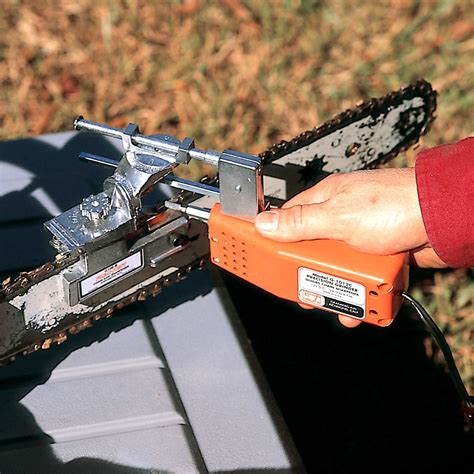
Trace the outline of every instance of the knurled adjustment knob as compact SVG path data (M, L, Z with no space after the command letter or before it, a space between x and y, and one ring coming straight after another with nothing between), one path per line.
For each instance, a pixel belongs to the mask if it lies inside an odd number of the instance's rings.
M105 218L108 214L110 209L110 205L109 198L103 193L97 195L92 195L84 199L80 205L81 214L89 219L93 220L97 220Z

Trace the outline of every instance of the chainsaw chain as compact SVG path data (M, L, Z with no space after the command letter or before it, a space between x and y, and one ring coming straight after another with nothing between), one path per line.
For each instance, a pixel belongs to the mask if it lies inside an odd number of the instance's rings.
M189 273L196 269L201 270L207 262L207 258L199 258L194 261L183 268L179 269L151 284L138 290L133 294L125 297L118 301L105 306L98 311L87 316L79 321L75 321L68 326L62 328L57 334L50 335L31 344L15 353L11 353L7 356L0 359L0 366L8 365L9 363L14 362L19 355L28 355L41 349L45 350L55 345L59 345L66 341L69 335L74 335L90 327L96 322L105 318L109 318L114 314L115 310L119 310L137 301L143 301L149 296L155 296L162 292L163 287L168 287L185 279ZM21 287L21 283L35 275L34 284L52 275L67 265L61 264L60 268L55 262L53 263L48 263L30 272L24 272L10 285L4 282L4 287L2 291L11 294L17 291L18 283L23 290L31 285ZM9 291L10 287L14 290Z
M355 117L362 118L368 115L373 111L381 110L389 105L393 105L396 100L401 100L405 98L410 98L410 94L416 94L423 95L427 102L427 121L420 134L415 135L412 139L396 147L389 153L367 165L366 168L373 168L390 160L400 153L406 150L418 141L419 137L428 132L435 117L434 112L436 108L436 99L437 93L432 88L431 84L423 79L419 80L396 91L391 92L380 98L373 98L368 101L341 113L321 125L300 134L289 141L283 140L273 145L263 152L259 154L264 164L268 164L289 153L313 142L353 122ZM306 161L306 165L310 165L310 161Z
M16 278L6 277L0 285L0 303L5 299L11 299L28 291L31 286L41 281L50 276L52 276L68 266L78 260L78 258L71 258L71 256L67 254L57 254L54 261L46 263L37 268L27 272L21 272Z
M118 308L119 310L137 301L143 301L149 296L155 296L160 293L164 287L170 286L185 279L190 272L196 269L201 270L207 262L206 258L200 257L184 267L176 270L172 273L120 300L108 305L93 313L62 328L54 334L48 334L43 338L4 357L0 357L0 367L7 365L15 361L18 356L25 356L41 349L46 350L53 346L62 344L68 337L92 326L95 322L105 318L110 318ZM55 255L55 260L44 264L37 268L27 272L22 272L15 278L7 277L0 285L0 301L11 300L17 296L26 293L30 287L52 276L77 261L80 257L73 257L69 254L60 254ZM181 191L172 199L182 203L193 197L193 193L186 191ZM209 185L218 180L216 177L203 176L200 181Z
M389 153L369 164L366 168L371 168L386 162L418 141L419 137L427 132L434 118L434 111L436 107L436 93L428 82L421 80L388 94L381 98L375 98L352 109L347 110L321 125L310 130L302 133L289 141L283 140L273 145L259 155L262 159L263 164L268 164L293 151L309 144L353 122L355 118L362 118L374 111L378 111L404 98L409 98L411 93L423 95L427 102L427 110L428 118L423 130L405 143L400 144ZM108 305L96 312L59 330L56 334L49 335L16 352L0 359L0 366L14 361L18 355L26 355L42 349L48 349L53 345L63 343L68 337L90 327L98 320L111 317L116 309L120 309L137 301L141 301L150 295L155 296L162 291L163 286L169 286L186 278L187 274L195 269L202 269L206 262L207 258L199 258L184 268L178 269L173 273L119 301ZM16 296L25 293L33 285L59 272L76 261L79 257L72 257L67 254L58 254L53 262L47 263L33 270L26 272L21 272L15 279L7 278L0 285L0 302L12 299ZM193 193L183 192L174 198L181 201ZM205 177L200 181L210 183L209 178ZM214 177L212 181L217 183L218 177Z

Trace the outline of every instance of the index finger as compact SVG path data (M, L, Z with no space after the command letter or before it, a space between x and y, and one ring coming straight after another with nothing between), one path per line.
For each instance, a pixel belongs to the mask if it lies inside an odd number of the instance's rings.
M335 193L341 176L334 175L330 175L312 187L305 190L288 200L282 207L283 209L297 205L316 204L324 202L331 198Z

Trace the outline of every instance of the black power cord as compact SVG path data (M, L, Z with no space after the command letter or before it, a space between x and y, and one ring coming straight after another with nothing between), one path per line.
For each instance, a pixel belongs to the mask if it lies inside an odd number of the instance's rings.
M466 430L474 430L474 405L473 400L470 396L462 380L457 368L449 346L444 336L434 321L421 304L410 295L408 293L402 292L401 296L408 301L412 305L432 337L436 342L441 350L445 359L449 373L454 383L456 389L461 400L462 408L466 424Z

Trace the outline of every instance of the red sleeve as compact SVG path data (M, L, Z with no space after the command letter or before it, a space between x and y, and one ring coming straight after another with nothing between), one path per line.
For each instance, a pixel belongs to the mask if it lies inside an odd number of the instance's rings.
M452 144L443 145L421 152L417 157L415 168L417 187L421 210L426 231L430 242L437 255L448 265L453 268L474 266L474 224L473 220L474 198L474 136Z

